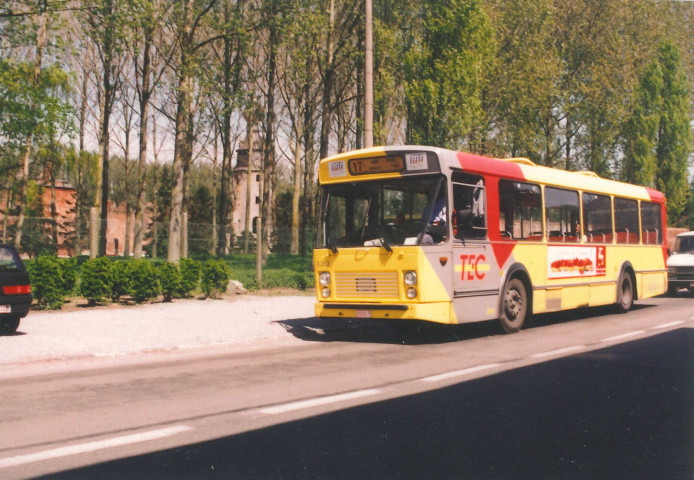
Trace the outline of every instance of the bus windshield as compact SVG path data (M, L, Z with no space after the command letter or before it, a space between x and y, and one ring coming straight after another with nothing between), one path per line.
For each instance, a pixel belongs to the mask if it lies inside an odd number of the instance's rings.
M326 185L323 190L323 239L324 245L333 249L340 247L373 246L382 246L389 250L391 245L416 245L437 244L446 240L446 190L445 177L441 175L424 175L417 177L400 178L330 185Z

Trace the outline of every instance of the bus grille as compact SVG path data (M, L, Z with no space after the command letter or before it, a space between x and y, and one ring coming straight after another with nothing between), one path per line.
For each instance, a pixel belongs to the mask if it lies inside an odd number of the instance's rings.
M335 279L336 297L341 298L349 297L352 298L378 298L397 299L399 295L397 272L336 272Z

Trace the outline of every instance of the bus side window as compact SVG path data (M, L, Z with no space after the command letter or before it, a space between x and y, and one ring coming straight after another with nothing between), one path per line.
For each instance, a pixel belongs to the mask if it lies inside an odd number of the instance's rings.
M619 244L639 244L639 211L637 200L614 197L614 207L616 242Z
M548 241L553 242L577 242L581 240L580 230L579 207L579 199L578 192L551 187L545 187L545 213L547 224L547 232Z
M585 241L591 243L612 243L613 238L612 211L612 205L610 196L583 192L582 196L583 208L583 221Z
M458 172L454 172L452 177L453 185L453 206L452 221L454 236L458 239L477 239L486 238L487 233L486 216L486 190L484 179L479 176Z
M499 228L501 239L542 241L541 208L541 193L539 185L506 180L499 180Z

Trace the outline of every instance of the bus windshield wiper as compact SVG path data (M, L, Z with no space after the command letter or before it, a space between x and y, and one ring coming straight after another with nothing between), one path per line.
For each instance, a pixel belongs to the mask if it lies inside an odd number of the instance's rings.
M386 249L387 252L392 253L393 249L392 248L389 244L384 237L379 237L379 241L380 241L382 246Z
M337 254L338 252L338 251L334 238L330 238L328 242L328 246L329 246L332 252L332 253Z

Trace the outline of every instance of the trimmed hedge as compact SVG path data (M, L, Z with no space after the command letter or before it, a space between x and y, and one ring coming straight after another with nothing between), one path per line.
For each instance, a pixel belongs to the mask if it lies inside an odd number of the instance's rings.
M182 290L182 276L176 263L166 261L158 265L158 272L162 294L165 302L171 302L173 298L179 295Z
M80 272L80 293L84 298L88 300L88 304L92 306L98 303L107 301L112 293L112 278L111 261L106 257L100 257L86 260L82 265Z
M39 308L43 308L55 310L61 308L67 295L66 287L69 282L65 282L63 268L60 261L56 257L50 256L40 256L26 265L30 275L32 287L32 293L36 301Z
M131 294L136 303L140 303L157 298L161 291L159 276L153 265L148 261L144 259L136 259L130 262L132 266L130 270L131 276Z
M193 291L197 290L200 282L201 268L200 262L189 258L181 258L178 265L181 275L181 289L179 293L181 297L191 296Z
M91 306L111 300L116 301L127 296L139 303L153 299L162 294L165 302L176 298L189 297L201 291L206 297L216 298L225 292L230 279L239 280L247 290L256 291L261 288L285 288L308 289L314 287L314 278L311 268L310 258L287 255L272 255L268 258L267 267L263 269L263 280L259 285L255 278L255 259L253 255L235 255L221 259L209 258L204 263L190 258L182 258L177 264L161 260L101 257L92 259L83 256L61 260L51 254L24 261L31 276L32 290L38 308L60 309L67 297L77 295L84 297Z
M225 293L231 276L231 271L228 265L222 260L211 259L206 261L202 268L201 288L204 294L208 298L218 298L220 294Z

